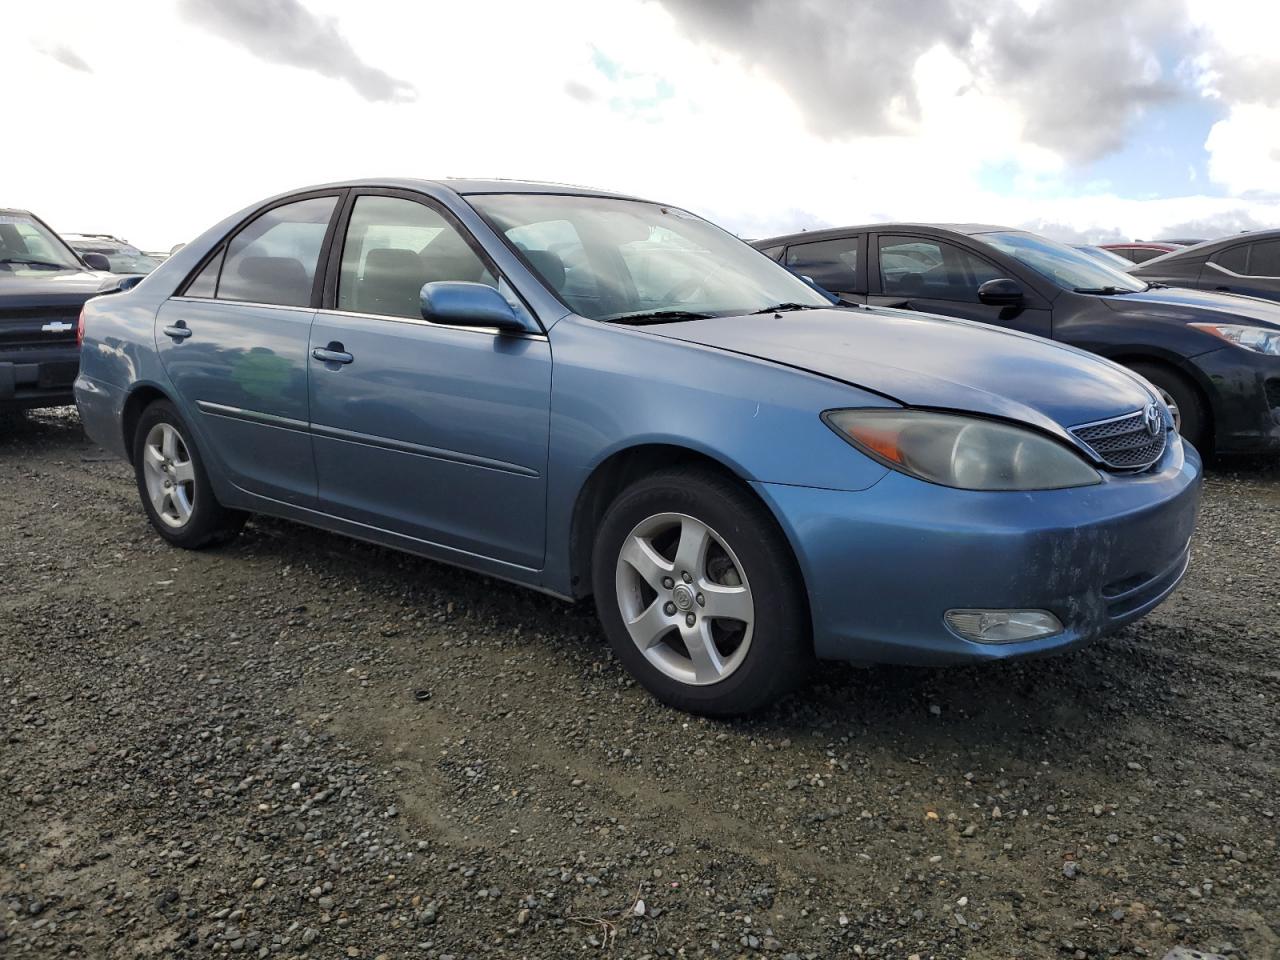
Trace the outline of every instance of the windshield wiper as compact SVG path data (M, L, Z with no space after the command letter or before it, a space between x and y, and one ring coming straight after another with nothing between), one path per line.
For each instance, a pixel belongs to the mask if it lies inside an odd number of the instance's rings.
M1111 295L1122 295L1136 291L1118 288L1114 286L1105 286L1097 288L1074 288L1074 292L1084 294Z
M0 264L17 264L50 267L58 269L70 269L67 265L49 261L29 258L15 257L0 258Z
M619 314L603 318L607 322L624 323L630 325L640 325L708 319L712 318L713 314L681 310L658 310Z
M816 309L824 308L824 306L808 304L802 304L794 302L784 302L757 311L753 311L754 314L779 313L799 310Z

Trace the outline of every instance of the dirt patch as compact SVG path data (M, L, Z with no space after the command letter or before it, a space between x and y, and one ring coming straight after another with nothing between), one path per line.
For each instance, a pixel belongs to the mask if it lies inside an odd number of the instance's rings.
M86 442L72 411L5 424L0 440L0 950L6 957L214 955L301 957L729 957L770 951L781 957L1157 957L1181 943L1257 960L1280 956L1280 741L1280 468L1241 462L1211 472L1190 574L1176 595L1146 620L1074 655L948 671L825 666L813 686L759 719L721 724L658 707L612 661L591 612L494 581L279 521L255 520L231 547L195 554L167 548L147 528L128 468Z

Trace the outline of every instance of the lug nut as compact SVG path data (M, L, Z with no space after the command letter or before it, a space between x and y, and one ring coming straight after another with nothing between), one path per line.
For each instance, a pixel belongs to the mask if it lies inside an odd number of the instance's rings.
M676 614L676 608L675 604L671 602L667 602L664 606L664 613L669 616Z
M701 593L696 594L696 600L699 606L705 606L705 596Z
M682 573L682 578L685 583L691 583L692 579L691 575L687 571Z
M689 613L686 617L686 623L688 627L693 627L696 621L695 614Z
M663 587L668 590L673 588L674 582L672 578L668 577L664 577L662 581Z

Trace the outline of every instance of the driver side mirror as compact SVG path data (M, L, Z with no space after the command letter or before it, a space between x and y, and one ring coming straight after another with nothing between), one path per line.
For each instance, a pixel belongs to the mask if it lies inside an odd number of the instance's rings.
M984 304L994 306L1012 306L1021 304L1024 299L1024 294L1020 285L1014 280L1006 278L1000 278L987 281L978 287L977 293L979 301Z
M494 288L482 283L457 281L437 281L424 284L420 292L420 305L422 318L428 322L463 327L494 328L503 333L534 332L517 314L504 297Z
M90 269L95 271L110 272L112 267L109 260L104 254L93 252L88 252L81 255L81 258Z

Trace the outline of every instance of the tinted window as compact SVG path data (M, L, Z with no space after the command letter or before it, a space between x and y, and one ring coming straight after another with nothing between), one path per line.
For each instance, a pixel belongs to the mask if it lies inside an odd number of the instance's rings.
M217 281L225 250L221 250L200 272L190 283L185 292L185 296L204 298L213 298L216 294Z
M761 252L775 261L781 261L785 248L784 246L775 246L761 249Z
M1115 254L1124 258L1132 263L1138 262L1136 258L1134 248L1128 247L1107 247L1106 249Z
M1248 267L1248 274L1257 277L1280 277L1280 240L1258 241L1251 245Z
M310 304L313 284L325 232L336 202L335 197L320 197L284 205L265 212L243 229L230 241L217 289L216 298L280 305L305 306Z
M986 261L949 243L913 238L881 236L878 240L882 288L884 295L947 300L978 303L977 287L988 280L1006 276Z
M354 204L344 242L336 305L340 310L389 316L421 318L420 291L424 283L440 281L478 282L497 287L496 281L481 259L440 212L419 202L394 197L360 196Z
M1211 258L1211 262L1215 263L1232 272L1243 275L1247 273L1247 264L1249 248L1249 244L1241 244L1218 252Z
M832 291L864 292L864 286L858 282L857 265L858 236L833 240L794 244L787 251L786 264L793 272L808 277L820 286Z
M1148 261L1164 255L1166 251L1148 248L1133 248L1125 253L1134 263L1144 263Z

